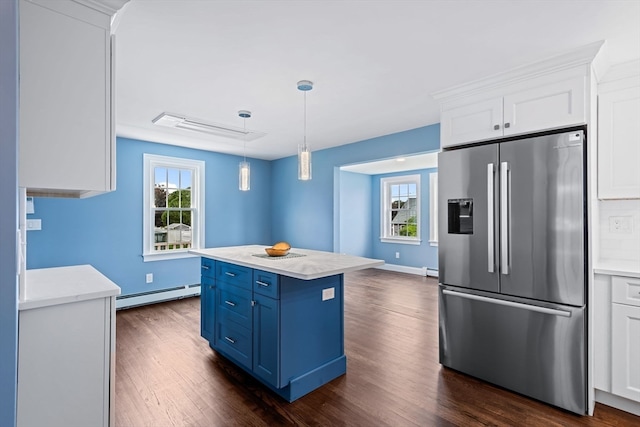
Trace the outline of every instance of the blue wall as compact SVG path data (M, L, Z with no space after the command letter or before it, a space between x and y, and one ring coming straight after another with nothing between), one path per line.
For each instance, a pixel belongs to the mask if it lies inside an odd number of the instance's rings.
M339 215L334 209L338 210L337 200L334 196L334 182L335 168L340 166L439 150L440 141L439 136L440 128L439 124L428 126L328 149L313 152L313 179L309 181L297 181L297 158L293 156L274 161L272 168L272 237L277 240L286 240L296 247L330 251L334 251L334 221Z
M372 176L372 203L371 208L373 219L373 227L371 232L374 237L372 251L372 258L385 260L386 264L392 264L418 268L426 267L432 270L438 270L437 247L433 247L429 243L430 209L430 198L429 173L438 172L436 168L385 174ZM420 174L420 236L422 241L420 245L412 245L395 243L381 242L379 238L380 230L381 179L387 177L409 175ZM395 258L395 252L400 252L400 259Z
M238 164L240 157L161 144L117 138L117 188L114 192L85 199L35 198L35 213L27 217L42 219L42 231L28 231L28 269L83 264L91 264L121 287L123 295L138 293L200 283L199 258L144 262L142 257L143 187L143 154L147 153L205 161L205 188L206 232L205 241L207 247L249 244L271 244L270 194L271 163L267 161L250 159L252 176L251 192L238 191ZM145 273L154 273L154 283L146 284Z
M0 426L14 426L16 419L17 347L18 323L18 286L16 268L17 263L18 197L17 169L18 161L18 113L18 5L16 0L0 1L0 67L0 184L0 198L3 210L0 219L0 391Z
M339 241L338 252L351 255L367 257L372 257L372 245L374 236L371 232L372 228L372 180L370 175L340 171L339 195Z
M292 246L330 251L334 251L334 223L338 224L336 236L348 228L351 233L348 251L374 257L373 236L367 234L377 224L373 215L366 230L349 225L350 220L340 208L340 204L359 203L367 209L375 202L371 196L380 192L374 188L358 195L356 178L340 178L339 166L405 155L439 150L439 125L433 125L313 153L313 180L300 182L297 178L297 158L293 156L271 162L251 159L251 192L240 192L237 187L237 167L241 157L122 138L117 138L117 188L114 192L85 199L35 198L35 213L28 218L41 218L43 230L28 232L28 269L83 264L91 264L121 287L123 295L127 295L200 283L198 258L163 261L143 262L142 253L143 153L203 160L206 164L206 227L205 246L210 247L250 244L268 245L281 240L289 241ZM403 265L425 266L421 253L413 262L411 257L401 258ZM343 183L352 196L340 202L340 187ZM153 273L155 282L146 285L145 278L146 273ZM421 187L428 190L428 183Z

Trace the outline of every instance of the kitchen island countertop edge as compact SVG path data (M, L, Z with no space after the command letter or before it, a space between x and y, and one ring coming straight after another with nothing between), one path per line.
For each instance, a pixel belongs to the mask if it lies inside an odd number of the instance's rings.
M385 261L381 260L329 252L298 248L291 248L290 253L303 256L293 258L263 257L268 246L258 245L244 245L240 246L232 246L189 250L192 254L220 261L261 270L304 280L310 280L383 265Z

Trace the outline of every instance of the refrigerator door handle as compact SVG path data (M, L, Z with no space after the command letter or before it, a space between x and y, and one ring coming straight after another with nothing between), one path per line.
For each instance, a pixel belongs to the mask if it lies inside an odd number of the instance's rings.
M442 294L448 295L495 304L510 307L517 308L540 313L566 317L571 317L571 312L569 311L562 310L544 307L499 299L486 297L478 295L459 292L446 289L442 289Z
M500 169L500 193L501 191L500 206L501 211L500 220L500 238L501 244L500 248L501 256L500 268L503 275L509 274L509 254L510 250L509 245L509 228L510 224L509 211L509 166L508 162L501 162Z
M488 272L493 274L495 266L494 230L495 217L494 208L494 164L490 162L487 166L487 215L488 219L487 221L488 243L487 252L488 250Z

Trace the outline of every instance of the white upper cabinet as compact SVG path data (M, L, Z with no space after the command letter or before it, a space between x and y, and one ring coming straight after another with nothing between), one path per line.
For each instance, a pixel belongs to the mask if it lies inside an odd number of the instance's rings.
M535 85L535 80L529 89L505 95L504 100L503 127L505 136L582 124L586 123L586 76L587 71L586 66L581 74L568 79L541 85Z
M449 146L466 143L472 141L491 139L503 136L502 124L503 120L503 104L502 97L486 100L447 109L443 109L441 113L441 145L443 148Z
M640 169L637 164L640 157L640 61L635 61L612 69L611 78L604 81L598 86L598 122L599 126L598 145L598 199L640 199ZM618 76L631 75L630 77L616 78L616 72Z
M554 58L433 94L434 98L441 102L441 147L444 148L504 137L586 124L589 111L589 84L591 72L591 63L603 44L595 43L570 54Z
M111 25L111 16L117 10L101 5L99 1L41 0L21 0L19 4L20 24L20 102L19 187L26 187L29 195L84 197L115 190L115 141L113 105L113 75ZM106 2L122 6L127 0Z

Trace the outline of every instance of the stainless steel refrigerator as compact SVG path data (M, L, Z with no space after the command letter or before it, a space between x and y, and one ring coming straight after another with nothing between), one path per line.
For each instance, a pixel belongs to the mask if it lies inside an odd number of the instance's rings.
M583 129L444 151L439 156L439 317L440 364L576 413L585 414L587 409L586 380L586 260L585 137Z

